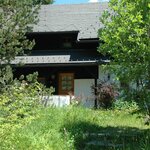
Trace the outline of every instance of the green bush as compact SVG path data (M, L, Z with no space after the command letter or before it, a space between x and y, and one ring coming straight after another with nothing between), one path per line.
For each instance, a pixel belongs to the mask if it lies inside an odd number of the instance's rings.
M12 86L10 87L4 92L0 95L0 105L2 113L1 116L4 119L3 122L9 122L16 121L19 119L27 117L31 113L34 108L36 108L39 103L38 93L40 89L40 87L39 83L36 82L36 83L30 85L26 85L26 83L22 83L18 82L17 84L17 82Z
M14 138L12 137L14 136L9 134L14 132L13 131L21 127L30 122L30 121L38 116L37 113L38 109L42 106L41 103L43 93L51 95L53 91L53 89L47 90L44 85L41 84L37 82L36 77L34 77L38 74L33 74L33 77L31 74L28 78L27 76L27 81L23 80L23 77L20 82L20 80L14 80L12 85L8 85L3 91L0 95L0 136L1 134L0 140L3 139L4 143L3 145L9 145L9 142L12 141L9 137Z
M117 99L119 100L116 100L113 104L112 108L118 110L122 110L130 112L138 110L139 108L138 104L134 101L126 101L122 99Z

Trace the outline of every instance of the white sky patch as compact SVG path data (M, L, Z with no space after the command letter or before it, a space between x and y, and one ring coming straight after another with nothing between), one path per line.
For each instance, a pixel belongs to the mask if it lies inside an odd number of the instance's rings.
M99 2L99 0L89 0L90 3Z

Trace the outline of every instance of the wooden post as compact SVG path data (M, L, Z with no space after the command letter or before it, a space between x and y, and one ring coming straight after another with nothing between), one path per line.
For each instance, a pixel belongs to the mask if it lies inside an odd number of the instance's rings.
M95 100L94 108L97 109L98 105L97 98L97 92L95 87ZM95 78L95 86L96 88L97 86L97 78Z

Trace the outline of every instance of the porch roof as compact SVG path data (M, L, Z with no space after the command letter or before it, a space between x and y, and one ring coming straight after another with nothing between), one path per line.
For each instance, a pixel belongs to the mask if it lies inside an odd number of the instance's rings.
M46 64L51 65L55 65L62 64L60 65L67 64L94 64L103 63L107 63L107 59L89 59L75 60L71 60L71 56L69 55L49 55L47 56L18 56L14 58L16 59L11 62L12 65L20 64L29 65L46 65Z

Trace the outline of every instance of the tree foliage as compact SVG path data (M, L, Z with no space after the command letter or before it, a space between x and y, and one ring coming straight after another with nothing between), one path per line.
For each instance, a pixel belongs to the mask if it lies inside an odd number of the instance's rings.
M33 0L1 0L0 3L0 49L0 60L1 60L0 64L1 66L3 62L8 63L15 58L15 56L22 52L26 49L31 49L34 43L33 42L28 40L25 35L29 30L30 29L31 31L32 25L32 24L36 23L37 19L36 19L38 7L36 4L36 7L32 1Z
M55 0L33 0L35 4L52 4L54 1Z
M109 10L105 11L102 16L101 21L104 26L99 32L99 39L104 42L100 44L99 48L99 52L100 52L106 55L110 55L112 58L111 63L115 72L119 80L122 80L127 83L137 83L137 87L146 90L150 88L150 5L149 0L110 0L109 5Z
M24 50L31 50L34 44L34 41L29 41L26 36L26 33L32 30L32 26L37 22L37 16L40 5L35 5L35 3L31 0L1 0L0 3L0 88L4 87L6 82L13 78L12 77L11 67L9 67L10 62L18 55L23 53Z

